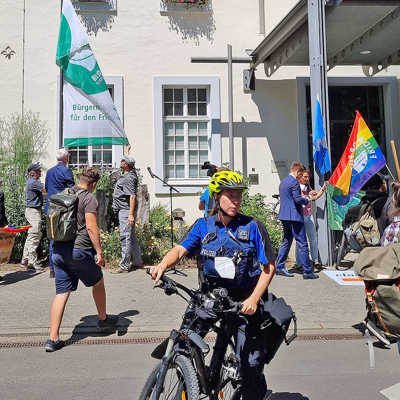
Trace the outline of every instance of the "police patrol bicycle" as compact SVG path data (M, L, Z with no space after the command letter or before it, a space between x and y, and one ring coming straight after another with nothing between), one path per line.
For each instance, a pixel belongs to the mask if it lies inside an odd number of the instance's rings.
M207 218L200 218L192 227L180 245L174 247L164 258L158 266L148 267L157 284L167 269L173 266L185 255L194 255L200 253L202 269L207 294L203 303L197 299L194 303L194 309L201 311L204 307L198 305L207 302L217 300L217 311L213 306L211 311L217 316L211 322L210 329L219 321L221 327L229 326L229 336L235 338L235 353L232 359L236 360L240 374L240 399L251 400L263 399L266 393L266 384L263 372L265 361L264 346L265 342L259 332L262 321L256 312L258 303L268 294L267 289L275 271L275 259L267 231L260 221L239 213L242 196L242 191L246 188L240 175L231 171L222 171L213 175L209 184L210 194L215 200L216 206L212 216ZM176 368L182 377L193 374L195 366L189 358L176 357ZM184 391L186 398L197 399L196 390L192 390L195 379L189 381L180 379L177 387L185 387ZM161 378L154 381L155 394L141 399L158 399L161 393L166 393L165 382ZM169 354L175 346L175 339L182 336L182 330L187 329L184 323L176 338L170 340L164 354ZM208 313L194 313L194 320L209 320ZM193 336L192 331L200 337L209 330L203 328L191 331L186 336ZM216 294L221 288L227 293L222 305ZM238 317L239 311L246 319ZM204 387L199 387L199 391L205 391ZM212 386L211 391L217 388ZM159 372L154 375L161 376Z

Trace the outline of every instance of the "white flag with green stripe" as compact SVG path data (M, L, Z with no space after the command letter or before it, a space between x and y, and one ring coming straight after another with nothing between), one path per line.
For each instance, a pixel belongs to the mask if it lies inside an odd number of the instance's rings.
M127 144L128 142L124 129L99 66L90 47L88 36L80 21L70 0L64 0L63 4L57 51L56 62L64 73L63 98L63 124L64 146L69 147L108 144Z

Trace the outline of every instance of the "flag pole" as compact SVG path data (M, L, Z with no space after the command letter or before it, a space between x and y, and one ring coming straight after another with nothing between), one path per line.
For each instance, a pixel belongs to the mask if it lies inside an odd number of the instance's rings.
M63 103L64 105L63 98L63 93L64 77L64 73L62 68L60 66L60 80L59 97L60 101L59 106L59 146L57 147L61 148L64 147L63 144L63 128L64 112ZM61 0L60 21L62 17L63 1L64 0Z
M389 168L387 164L385 166L391 177L394 182L396 180L393 174Z
M391 145L394 159L396 168L397 176L397 177L400 182L400 168L398 159L397 154L396 146L394 140L391 140Z

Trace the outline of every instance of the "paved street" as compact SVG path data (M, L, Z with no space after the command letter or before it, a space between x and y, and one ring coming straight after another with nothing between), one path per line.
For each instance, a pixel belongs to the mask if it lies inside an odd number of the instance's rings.
M132 400L137 399L144 381L155 362L149 355L154 345L142 345L74 345L52 354L45 353L42 348L4 349L0 350L0 392L4 400L98 400L111 398L115 400ZM399 372L400 360L394 349L390 350L376 350L376 369L369 370L367 349L363 340L340 341L296 341L289 347L283 346L278 356L266 369L269 389L273 391L272 400L388 400L379 392L400 382ZM398 400L397 396L389 400Z
M276 276L272 283L272 291L279 296L283 296L296 312L300 333L323 334L331 333L352 334L357 332L351 327L361 321L365 314L363 286L340 286L320 272L320 279L304 281L301 275L290 278ZM125 330L130 333L155 333L166 332L178 325L185 307L184 301L176 296L167 297L160 289L153 290L153 283L143 270L138 270L129 274L113 275L106 271L105 278L107 292L108 312L120 315L120 333ZM47 336L49 323L49 310L55 292L53 280L49 279L47 272L35 276L21 271L7 273L3 271L4 279L0 284L0 340L11 336ZM80 283L78 291L70 297L62 326L63 338L68 338L72 333L92 331L96 323L95 308L91 296L91 290L86 288ZM197 269L186 269L187 278L176 275L169 275L192 287L196 287Z
M0 393L7 393L6 400L84 399L136 399L145 379L155 362L149 355L156 342L165 337L170 329L179 325L185 306L184 301L176 296L167 297L161 290L153 290L152 282L142 269L129 274L115 275L105 272L109 312L120 316L118 331L106 338L96 333L95 325L97 320L90 290L81 286L69 300L62 328L62 339L72 338L75 343L53 354L45 354L43 344L48 334L50 305L54 295L54 281L48 278L48 273L30 275L24 272L2 272L4 279L0 284ZM393 392L398 393L400 359L394 347L390 350L376 349L376 368L370 371L365 340L353 326L360 322L364 316L364 295L362 286L340 286L322 273L317 281L304 281L300 274L290 279L276 276L272 284L272 291L292 304L297 314L299 326L299 339L289 347L283 346L278 357L266 370L273 400L358 400L400 400ZM187 278L176 275L169 275L191 287L196 287L197 271L189 268ZM339 339L349 338L354 340L314 340L318 338ZM380 391L388 388L389 397L384 397Z

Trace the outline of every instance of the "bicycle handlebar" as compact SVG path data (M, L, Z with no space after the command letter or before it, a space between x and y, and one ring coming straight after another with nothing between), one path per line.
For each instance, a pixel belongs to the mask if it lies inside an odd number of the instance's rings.
M160 278L161 284L156 286L164 290L167 295L177 294L179 289L183 291L189 295L191 299L201 302L206 308L207 306L215 312L220 313L227 313L240 314L242 307L242 303L233 301L228 295L228 292L226 288L218 288L214 289L209 295L205 295L195 290L190 289L183 285L170 278L164 275ZM221 306L221 302L227 303L228 307L220 309L222 307L215 308L215 301ZM247 324L247 320L243 315L242 317L246 320ZM147 273L150 274L150 273L147 269Z

